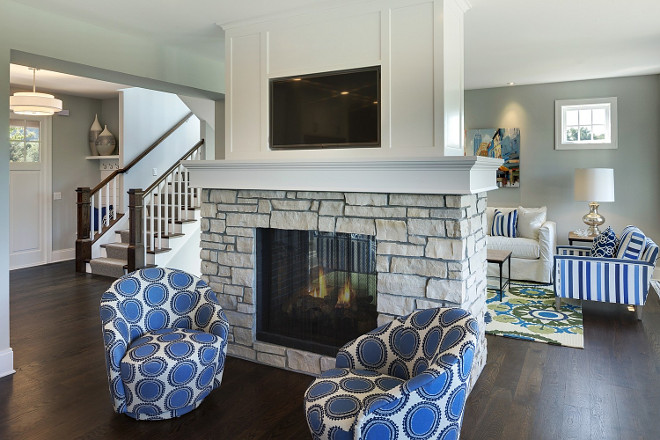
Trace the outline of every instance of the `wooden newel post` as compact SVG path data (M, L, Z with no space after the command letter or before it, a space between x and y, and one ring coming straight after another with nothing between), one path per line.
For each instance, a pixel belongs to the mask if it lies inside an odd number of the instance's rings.
M92 243L90 237L90 195L91 191L89 187L80 187L76 189L77 195L77 235L75 247L76 259L76 272L86 273L86 264L91 258L91 251Z
M129 197L129 239L128 254L127 258L128 262L128 273L132 272L137 269L145 267L145 246L143 232L143 201L144 191L141 189L131 189L128 191Z

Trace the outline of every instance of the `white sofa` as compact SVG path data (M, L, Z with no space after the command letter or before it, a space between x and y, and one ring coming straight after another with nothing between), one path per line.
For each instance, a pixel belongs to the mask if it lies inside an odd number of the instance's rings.
M491 249L511 251L511 279L516 280L534 281L544 283L550 283L553 266L554 251L556 246L556 222L547 220L546 207L538 208L507 208L487 207L487 248ZM518 209L517 238L497 236L490 236L494 213L496 209L506 214L515 209ZM488 263L488 276L499 276L499 266L495 263ZM506 277L507 264L503 268Z

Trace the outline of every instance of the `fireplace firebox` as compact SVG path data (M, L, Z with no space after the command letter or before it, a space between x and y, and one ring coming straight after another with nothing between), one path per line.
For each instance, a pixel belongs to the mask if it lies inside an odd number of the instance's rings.
M377 285L375 237L367 235L272 229L257 229L257 340L332 356L336 355L338 348L358 336L376 327L377 319L376 301Z

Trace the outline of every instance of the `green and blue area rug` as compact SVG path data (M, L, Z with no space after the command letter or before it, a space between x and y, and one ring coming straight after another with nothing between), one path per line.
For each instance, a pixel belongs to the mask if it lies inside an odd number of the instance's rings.
M568 303L563 300L561 310L557 312L554 307L555 299L552 285L548 285L512 282L507 292L505 290L501 303L499 293L491 289L487 291L486 333L488 334L569 347L580 348L584 347L582 310L580 306Z

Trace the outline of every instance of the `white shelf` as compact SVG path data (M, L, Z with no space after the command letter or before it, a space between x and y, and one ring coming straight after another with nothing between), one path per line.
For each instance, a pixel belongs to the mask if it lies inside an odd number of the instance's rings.
M426 158L377 160L367 159L356 161L347 159L331 161L277 161L195 160L186 162L186 168L190 173L190 184L194 187L232 189L357 192L424 194L470 194L497 189L495 178L497 170L504 160L478 156L451 156Z
M89 160L93 160L112 159L119 159L119 155L110 155L106 156L87 156L86 159Z

